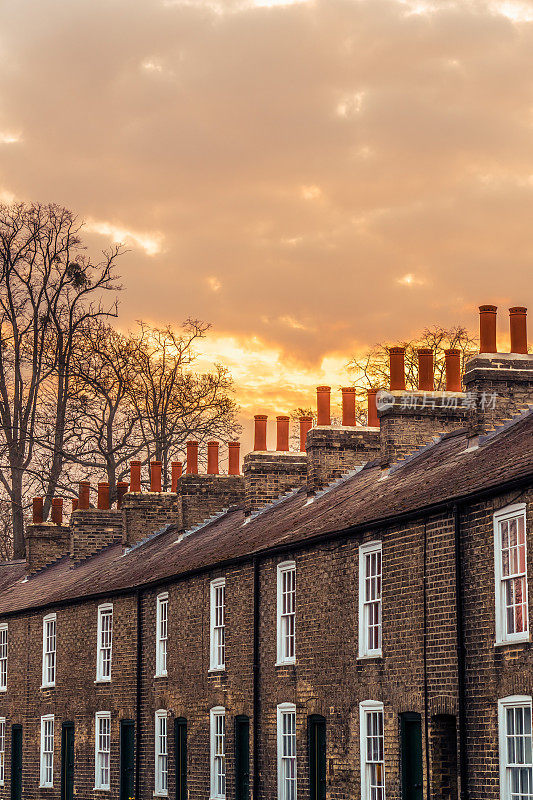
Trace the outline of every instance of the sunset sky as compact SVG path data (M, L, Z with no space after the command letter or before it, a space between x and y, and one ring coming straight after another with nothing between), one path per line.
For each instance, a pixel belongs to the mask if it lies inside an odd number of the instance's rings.
M313 387L324 382L336 387L349 382L344 366L352 354L376 342L405 340L430 323L476 326L479 303L498 303L503 346L509 305L533 305L533 2L417 0L183 0L2 0L0 14L0 198L57 202L70 207L87 222L87 242L93 252L121 239L130 250L120 263L123 281L119 326L125 329L137 319L177 325L190 315L213 323L204 348L205 359L228 363L235 378L247 436L253 413L284 413L313 401Z

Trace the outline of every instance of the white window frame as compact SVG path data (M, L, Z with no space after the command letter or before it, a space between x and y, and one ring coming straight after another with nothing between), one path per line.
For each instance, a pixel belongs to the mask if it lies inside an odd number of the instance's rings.
M57 618L55 613L51 613L43 618L43 641L42 664L42 688L49 688L55 686L56 678L56 664L57 642ZM48 628L53 624L53 637L49 634ZM53 638L53 650L48 649L49 644L52 638ZM50 679L50 671L52 674L52 679Z
M359 586L358 590L359 602L359 644L358 655L360 659L367 658L378 658L382 657L382 582L383 574L382 541L373 541L359 546ZM379 599L372 601L366 601L366 558L375 553L379 553L381 566ZM378 602L379 624L379 648L370 649L368 645L368 616L370 604Z
M110 682L112 671L112 653L113 631L113 603L106 603L99 605L98 610L97 641L97 663L96 682ZM105 614L107 616L108 612L111 612L111 631L110 646L104 648L102 641L103 630L102 621ZM104 663L103 659L104 653L109 649L109 675L105 674L103 670Z
M5 784L5 752L6 730L6 717L0 717L0 787L3 787Z
M367 760L367 714L377 712L382 714L383 726L383 800L385 800L385 777L386 773L385 768L385 727L384 706L382 702L370 700L360 702L360 752L361 774L361 800L369 800L373 797L368 780L368 772L367 767L369 763Z
M221 671L225 670L225 590L226 582L224 577L211 580L210 587L210 671ZM221 619L217 612L221 610L217 604L217 597L219 594L219 590L222 590L222 596Z
M226 712L224 707L215 707L210 710L210 796L211 800L225 800L227 788L226 740ZM224 729L223 738L223 753L218 755L216 751L217 737L217 723L218 719L223 719L223 725ZM225 788L223 793L220 792L217 783L219 775L217 768L217 758L223 757L224 779Z
M154 795L161 797L168 797L168 713L165 709L160 709L155 712L154 742L155 758L155 786ZM164 723L164 748L163 745L163 735L162 726Z
M55 722L53 713L41 717L40 754L40 779L39 786L42 788L53 788L54 782L54 748ZM52 749L45 749L47 738L50 734L46 728L51 724L51 739ZM48 763L48 759L51 755L50 763Z
M296 565L295 561L286 561L277 565L277 659L276 666L296 664ZM284 576L291 572L294 577L294 610L288 613L284 613L283 608L283 584ZM286 641L292 637L293 640L292 655L286 655ZM292 634L287 632L287 625L290 629L291 623L292 618Z
M511 708L527 708L532 709L532 696L517 696L504 697L498 701L498 723L499 745L500 779L500 796L501 800L510 800L511 796L508 778L507 743L507 710ZM532 773L533 771L533 759L532 761Z
M111 712L96 712L95 717L95 790L110 791L111 761ZM100 732L101 724L105 719L108 723L109 750L100 750L99 745ZM101 767L100 760L100 754L108 754L108 773L109 779L107 783L100 782Z
M521 642L530 641L528 597L527 550L527 526L526 503L517 503L498 510L493 516L494 534L495 597L495 645L502 645L514 642ZM502 543L500 522L519 517L524 519L525 545L525 594L526 616L526 630L518 633L507 633L506 607L504 600L504 579L502 575Z
M0 626L0 692L6 692L7 690L8 651L8 624L3 622ZM2 650L5 646L5 655L2 655Z
M168 621L169 599L168 591L157 595L156 620L156 677L167 677L168 640ZM165 611L163 615L163 608Z
M284 769L283 764L286 757L284 754L284 746L283 719L284 715L292 715L294 719L294 755L289 757L294 760L294 772L295 776L294 791L294 800L296 800L297 794L297 769L298 765L297 752L296 729L296 705L292 703L282 703L277 706L277 796L278 800L289 800L290 794L286 790L286 784L283 783L284 779Z

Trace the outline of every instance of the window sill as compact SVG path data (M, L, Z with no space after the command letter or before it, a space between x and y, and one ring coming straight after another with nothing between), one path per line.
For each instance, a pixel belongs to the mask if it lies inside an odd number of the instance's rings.
M494 643L494 647L503 647L512 645L517 644L523 644L530 643L531 639L529 634L522 637L510 639L509 640L497 641Z
M154 675L154 679L167 679L168 677L168 673L166 672L164 673L157 673ZM160 795L163 796L165 795Z
M95 792L110 793L111 789L109 788L104 788L94 787L93 790Z
M102 685L111 684L111 678L99 678L101 679L96 679L94 682L95 685ZM105 789L101 791L111 791Z
M211 667L208 671L209 674L215 675L220 674L224 674L226 670L225 664L224 666L218 667Z
M383 658L383 656L382 651L377 651L375 652L363 654L358 656L358 661L371 660L378 660Z
M296 665L296 660L292 660L288 661L278 661L274 664L276 668L281 667L295 667Z
M3 687L0 687L0 693L4 693L7 692L7 686Z
M168 791L166 792L154 792L153 795L154 798L167 798L168 796Z
M54 683L50 683L52 684L44 684L40 686L40 689L43 690L47 690L51 689L56 688L56 684ZM47 787L40 787L43 788L49 788Z

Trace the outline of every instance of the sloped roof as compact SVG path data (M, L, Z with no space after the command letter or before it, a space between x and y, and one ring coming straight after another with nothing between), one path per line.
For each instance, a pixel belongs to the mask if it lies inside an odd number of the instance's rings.
M93 595L103 595L213 567L218 564L269 550L308 541L321 536L380 522L391 525L398 516L448 502L524 478L533 478L533 413L529 412L503 428L480 439L479 446L470 447L465 430L449 434L385 471L375 462L341 479L310 501L304 488L292 493L247 520L241 508L232 509L188 535L181 537L176 526L170 526L141 545L123 553L121 545L112 545L73 569L68 557L28 579L20 578L24 566L0 565L0 613L8 613Z

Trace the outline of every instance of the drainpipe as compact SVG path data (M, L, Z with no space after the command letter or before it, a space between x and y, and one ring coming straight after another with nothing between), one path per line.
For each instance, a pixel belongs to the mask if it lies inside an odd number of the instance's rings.
M430 760L429 751L429 710L428 687L427 659L428 641L427 595L427 520L424 518L423 557L423 661L424 703L424 723L425 745L426 777L426 792L427 800L430 800L431 796Z
M465 680L465 651L463 617L463 595L462 562L460 532L460 517L458 504L454 504L453 508L454 524L455 552L456 604L457 667L458 679L458 718L460 762L460 778L461 784L460 795L461 800L468 800L469 796L468 785L468 759L466 735L466 703Z
M259 697L259 624L259 565L257 556L254 556L253 561L253 800L258 800L259 796L260 781L259 770Z
M142 626L141 603L141 592L138 588L136 592L137 606L137 632L136 671L136 720L135 735L136 739L135 752L135 795L137 800L141 797L140 784L140 763L141 741L141 697L142 679L141 675L142 669Z

